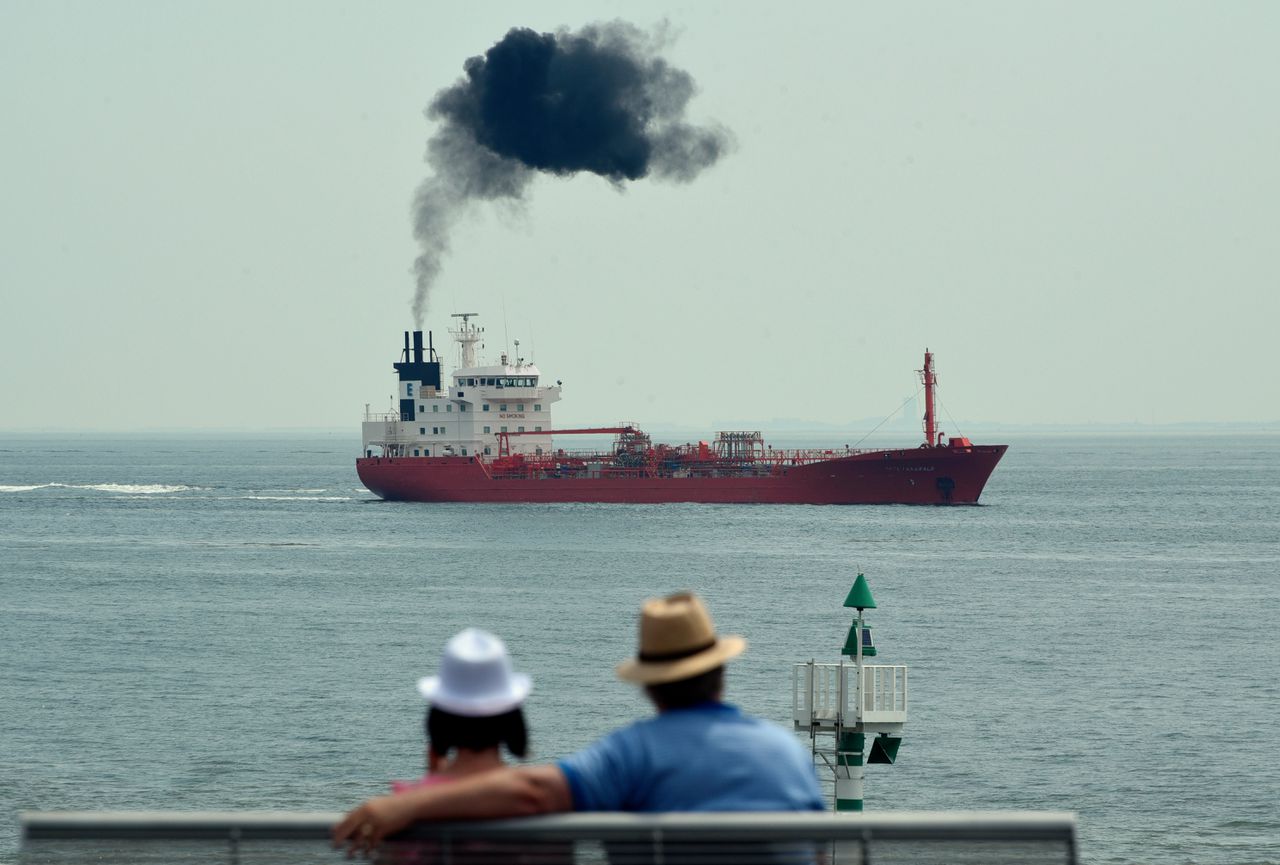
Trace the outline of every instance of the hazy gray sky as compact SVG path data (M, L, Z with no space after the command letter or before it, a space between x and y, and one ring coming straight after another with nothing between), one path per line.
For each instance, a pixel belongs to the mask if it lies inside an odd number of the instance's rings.
M426 102L514 25L546 31L620 17L650 29L665 20L676 39L665 54L698 81L691 119L720 121L735 133L738 149L688 186L639 181L621 194L600 178L538 179L523 210L479 208L458 227L427 316L439 346L451 311L479 311L495 353L509 336L565 387L559 422L713 425L717 420L790 417L835 424L889 413L912 392L923 348L937 352L943 402L955 417L1014 423L1273 421L1279 418L1273 365L1280 279L1280 3L670 3L73 3L0 1L0 97L5 111L0 165L1 429L85 426L102 429L357 426L365 403L384 408L413 290L410 197L425 174Z

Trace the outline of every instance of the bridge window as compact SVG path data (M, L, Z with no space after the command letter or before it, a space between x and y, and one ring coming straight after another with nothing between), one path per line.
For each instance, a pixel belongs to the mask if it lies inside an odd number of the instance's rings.
M504 425L500 427L500 432L504 433L508 432L508 426Z
M482 411L486 412L490 411L490 405L486 403L482 405Z
M448 412L452 412L453 405L450 403L451 404L446 404L446 411Z
M433 404L433 411L438 413L439 409L439 404Z
M425 427L421 427L420 430L420 435L425 435Z
M487 425L483 427L483 432L487 434L492 432L491 431L491 427Z
M534 404L533 409L534 412L540 412L542 409L541 404Z
M507 410L507 404L500 404L499 407L499 411L502 412L506 412Z
M414 456L420 456L420 452L419 449L415 449L414 452Z
M542 431L542 427L540 426L535 426L535 432L540 432Z
M525 432L525 428L522 424L521 426L518 426L518 432L522 432L521 433Z
M525 404L517 404L517 408L516 410L520 412L524 412L525 410Z
M412 398L413 394L413 383L411 382L406 384L407 390L407 396Z
M491 449L489 446L485 446L483 453L487 455L491 454Z

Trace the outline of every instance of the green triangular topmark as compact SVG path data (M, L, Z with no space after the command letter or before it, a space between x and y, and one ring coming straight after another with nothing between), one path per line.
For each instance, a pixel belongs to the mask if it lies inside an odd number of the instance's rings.
M861 609L875 609L876 605L864 575L859 573L854 584L844 602L843 606Z

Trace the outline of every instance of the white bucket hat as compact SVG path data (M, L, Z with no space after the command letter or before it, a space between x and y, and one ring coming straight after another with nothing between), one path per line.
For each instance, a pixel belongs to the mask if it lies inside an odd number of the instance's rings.
M531 678L527 675L513 672L510 658L502 639L480 629L469 628L449 639L440 662L439 675L421 678L417 683L418 692L434 706L453 714L470 717L479 717L503 714L520 706L531 690Z

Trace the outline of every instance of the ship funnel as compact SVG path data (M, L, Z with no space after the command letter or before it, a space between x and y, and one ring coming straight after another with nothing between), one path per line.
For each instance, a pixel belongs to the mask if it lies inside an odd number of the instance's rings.
M430 355L425 357L423 331L405 331L404 359L393 365L401 382L410 382L420 386L424 391L429 388L440 390L441 378L440 365L433 349L429 351ZM412 399L404 398L402 402L402 419L412 420L414 415L410 408L414 403ZM408 388L404 395L408 396ZM412 348L410 341L412 336Z

